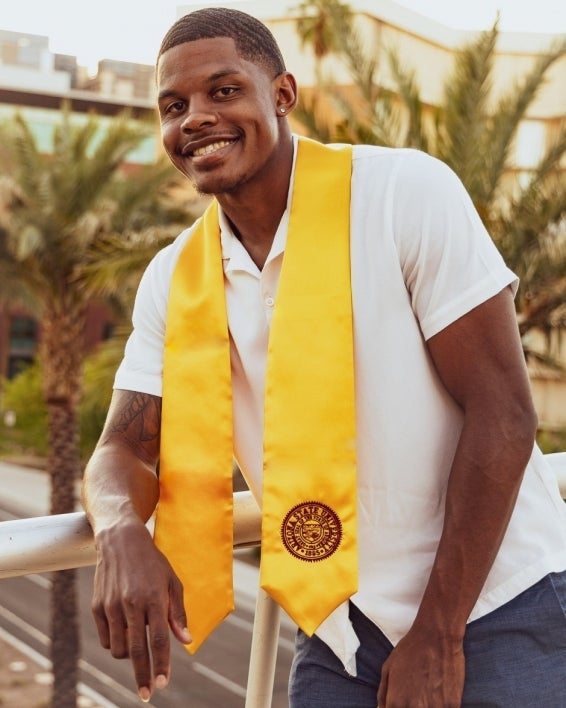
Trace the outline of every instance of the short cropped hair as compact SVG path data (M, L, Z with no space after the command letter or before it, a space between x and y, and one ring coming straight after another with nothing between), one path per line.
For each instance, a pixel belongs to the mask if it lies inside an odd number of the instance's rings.
M180 44L197 40L228 37L234 40L238 54L242 58L263 66L275 77L286 70L284 60L273 34L262 22L246 13L230 8L206 8L197 10L183 16L173 24L164 37L158 53L158 60L164 52Z

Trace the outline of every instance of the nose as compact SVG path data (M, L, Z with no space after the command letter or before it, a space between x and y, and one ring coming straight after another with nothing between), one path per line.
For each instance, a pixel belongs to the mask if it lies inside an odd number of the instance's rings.
M202 102L196 102L192 101L182 122L181 129L186 132L191 132L213 125L217 122L217 118L216 114L212 109Z

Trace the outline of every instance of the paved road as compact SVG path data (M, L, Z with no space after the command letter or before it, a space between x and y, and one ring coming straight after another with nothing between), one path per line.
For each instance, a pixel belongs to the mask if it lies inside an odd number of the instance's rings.
M174 645L172 660L172 682L166 690L155 693L150 705L156 708L243 708L255 601L254 591L257 586L257 569L248 562L237 560L235 566L236 599L237 609L192 658L181 646ZM136 695L129 662L115 660L99 646L89 608L93 573L92 568L78 569L82 643L81 681L107 699L106 705L127 708L141 705ZM50 574L0 580L0 627L43 655L47 655L48 643ZM47 495L44 476L0 463L0 521L21 516L33 516L45 514ZM273 708L287 708L287 680L292 654L294 625L284 616L280 636L274 693Z

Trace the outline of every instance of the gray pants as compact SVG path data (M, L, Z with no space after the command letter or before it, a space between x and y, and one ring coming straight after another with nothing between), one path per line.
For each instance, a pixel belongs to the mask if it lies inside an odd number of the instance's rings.
M503 606L468 625L465 637L466 676L462 706L469 708L566 708L566 571L549 575ZM361 643L357 653L358 677L349 676L333 652L317 637L309 638L299 630L296 643L296 653L292 668L289 691L291 708L376 708L381 669L393 646L378 628L350 602L350 618Z

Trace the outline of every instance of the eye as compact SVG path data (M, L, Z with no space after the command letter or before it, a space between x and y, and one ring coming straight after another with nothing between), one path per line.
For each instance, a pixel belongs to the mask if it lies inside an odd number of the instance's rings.
M175 101L166 105L164 109L163 113L168 115L173 114L179 113L183 110L185 105L183 101Z
M215 98L221 99L234 97L232 96L238 92L238 88L233 86L223 86L214 90L212 95Z

